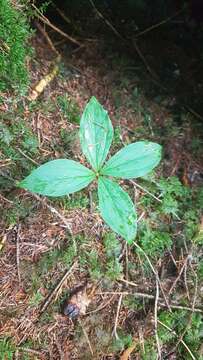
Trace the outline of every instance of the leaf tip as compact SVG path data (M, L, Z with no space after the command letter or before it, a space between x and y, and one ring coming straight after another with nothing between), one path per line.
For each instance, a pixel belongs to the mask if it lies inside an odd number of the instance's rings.
M96 97L94 96L92 96L89 101L90 104L92 102L99 103Z

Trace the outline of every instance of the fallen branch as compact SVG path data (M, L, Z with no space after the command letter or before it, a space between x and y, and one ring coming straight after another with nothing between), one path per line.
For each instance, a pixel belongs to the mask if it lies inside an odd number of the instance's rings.
M10 204L13 204L13 201L10 200L5 197L1 194L0 193L0 198L4 201Z
M64 32L56 26L51 23L39 10L33 3L32 6L36 11L37 13L37 17L44 23L50 27L61 35L67 39L71 42L79 46L81 46L81 43L77 40L72 37L66 33Z
M36 26L45 38L50 47L54 53L58 56L59 56L59 52L58 51L55 47L51 39L45 29L37 22L35 24Z
M138 292L116 291L113 291L109 292L98 292L97 295L117 295L130 296L128 295L134 296L139 298L143 298L151 300L155 300L155 296L151 294L146 293ZM170 303L170 309L179 310L185 310L191 312L203 313L203 308L193 308L185 306L183 306L175 302L171 302L173 303ZM161 307L168 308L163 298L159 298L158 305ZM102 310L102 307L101 309L98 310Z
M32 90L30 95L28 96L28 100L33 101L35 101L41 94L49 83L54 79L57 74L59 70L59 68L58 63L59 63L61 58L60 55L58 55L55 61L55 63L52 70L41 79L35 86Z

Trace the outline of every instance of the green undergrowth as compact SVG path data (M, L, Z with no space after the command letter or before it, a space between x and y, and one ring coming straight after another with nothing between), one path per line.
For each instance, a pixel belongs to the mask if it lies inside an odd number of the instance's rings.
M30 348L34 349L35 345L32 341L27 341L21 346L17 346L14 344L12 339L8 337L1 337L0 340L0 358L3 360L11 360L15 359L16 356L20 357L20 359L25 360L32 360L36 359L35 355L29 353ZM28 349L27 351L25 350Z
M158 200L147 194L142 197L139 204L141 209L149 214L149 217L140 220L138 234L136 241L155 264L161 258L167 257L169 250L178 255L186 243L188 247L194 246L195 258L201 245L203 240L202 231L199 232L202 203L202 189L197 188L193 190L190 188L183 186L177 177L171 177L167 179L161 178L155 182L151 182L144 180L142 183L143 188L151 192L152 195L158 197ZM150 267L143 254L139 249L135 249L135 253L139 253L141 259L144 271L149 275L151 271Z
M190 314L182 309L181 311L175 311L171 313L165 311L161 312L159 316L159 320L171 330L167 329L162 325L160 325L159 330L159 336L161 343L168 346L172 350L175 344L182 334L184 335L182 340L186 343L192 353L197 359L202 360L203 358L200 348L203 338L203 318L202 314L196 313ZM186 349L182 342L178 347L177 352L177 357L184 359L191 359L190 353ZM185 333L183 332L187 329Z
M106 284L113 286L114 281L122 277L123 272L123 268L121 263L119 260L119 256L121 253L121 244L119 240L115 236L112 232L107 232L102 240L103 242L102 255L101 250L97 249L93 242L94 241L92 238L92 247L87 238L80 238L80 244L79 246L77 237L76 240L78 245L77 253L79 256L81 271L88 271L90 276L93 281L98 281L102 279Z
M74 124L79 124L80 122L80 113L79 108L77 104L74 100L69 99L67 95L59 95L57 98L57 104L62 114L67 121Z
M36 211L36 205L37 204L33 203L32 199L25 199L21 200L20 198L16 197L13 201L12 206L5 212L3 212L2 218L5 222L5 223L8 227L12 225L17 224L22 221L23 221L28 217L32 215L33 216Z
M1 91L13 89L23 94L27 89L29 81L29 76L26 61L28 55L31 55L31 48L28 42L31 32L28 22L28 18L26 14L26 7L22 4L25 2L21 1L13 2L9 0L1 0L0 3L0 89Z
M33 169L36 165L31 160L37 158L39 150L38 147L38 141L37 137L33 132L24 115L24 107L20 100L17 104L13 103L12 105L12 99L6 101L5 99L1 102L10 108L8 111L4 113L2 112L0 116L0 145L1 151L0 155L2 163L8 161L6 165L2 170L0 174L0 182L1 188L7 190L14 187L14 181L16 181L29 171ZM1 176L5 173L5 177ZM11 104L8 102L11 101Z
M1 359L3 359L12 360L14 355L15 350L15 346L13 344L10 339L6 338L0 338L0 353Z

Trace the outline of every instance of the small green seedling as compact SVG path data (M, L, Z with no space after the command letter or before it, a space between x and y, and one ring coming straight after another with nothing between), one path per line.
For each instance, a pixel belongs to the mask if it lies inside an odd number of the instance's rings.
M127 145L119 151L105 163L106 158L110 148L113 137L113 129L112 124L107 112L103 108L96 98L92 97L86 107L82 116L80 124L80 141L83 153L92 167L92 170L75 161L66 159L54 160L46 163L36 169L20 183L19 187L44 195L55 197L61 196L79 191L89 185L95 178L98 182L98 188L99 206L101 214L106 223L116 232L120 235L131 245L136 235L137 227L137 215L134 205L129 196L116 182L112 181L110 177L126 179L141 177L145 175L149 172L160 162L161 156L161 145L147 141L140 141Z

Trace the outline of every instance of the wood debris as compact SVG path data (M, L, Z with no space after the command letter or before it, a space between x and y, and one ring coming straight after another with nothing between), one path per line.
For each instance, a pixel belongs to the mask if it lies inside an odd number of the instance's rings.
M61 58L60 55L56 57L55 63L51 71L42 78L35 86L32 90L29 96L28 95L28 100L33 101L34 101L41 95L44 90L48 85L55 77L58 73L59 72L59 68L58 64L59 64Z
M131 346L130 346L126 349L124 351L120 357L120 360L128 360L133 351L135 350L138 343L138 339L134 341Z

